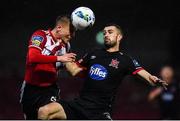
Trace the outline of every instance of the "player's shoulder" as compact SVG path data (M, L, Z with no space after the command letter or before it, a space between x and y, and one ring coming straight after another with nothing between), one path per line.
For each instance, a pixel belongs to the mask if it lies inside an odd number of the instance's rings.
M35 31L34 31L33 35L36 36L36 35L45 36L47 32L45 30L39 29Z
M35 31L34 32L31 37L31 40L37 40L35 41L39 40L37 41L42 42L46 40L46 36L47 32L44 30L40 29Z
M127 60L131 60L133 57L129 54L126 52L122 52L120 50L118 54L120 54L118 55Z
M93 56L97 56L97 52L101 50L100 48L90 48L86 50L85 51L83 57L84 58L88 58L93 55Z

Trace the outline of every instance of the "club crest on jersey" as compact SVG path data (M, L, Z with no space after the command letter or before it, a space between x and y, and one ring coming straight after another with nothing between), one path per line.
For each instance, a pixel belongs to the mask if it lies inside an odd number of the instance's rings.
M104 80L107 76L108 73L106 68L99 64L95 64L90 67L89 75L91 79L96 80Z
M108 65L117 69L118 69L119 61L116 60L118 59L112 59L110 64Z
M33 36L31 40L32 41L32 45L39 46L40 46L40 45L44 38L42 36L36 35L38 36Z

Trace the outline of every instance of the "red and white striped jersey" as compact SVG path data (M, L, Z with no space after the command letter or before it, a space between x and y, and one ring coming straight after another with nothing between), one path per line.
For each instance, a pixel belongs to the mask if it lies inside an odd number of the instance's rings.
M63 64L59 62L55 62L57 61L57 55L62 55L68 52L70 48L70 44L68 43L66 44L62 42L64 41L56 41L50 30L45 31L43 30L39 30L32 34L30 41L29 40L29 45L27 57L26 62L25 81L30 84L40 86L48 86L54 83L57 79L57 68L58 66L62 66Z

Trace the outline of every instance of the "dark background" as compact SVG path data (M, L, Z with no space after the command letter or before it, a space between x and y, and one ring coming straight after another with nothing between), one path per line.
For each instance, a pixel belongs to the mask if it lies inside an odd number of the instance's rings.
M23 119L23 116L19 102L19 91L23 79L25 67L25 63L28 41L31 35L35 30L52 28L55 20L58 15L69 13L69 14L76 8L80 6L87 6L93 10L96 18L95 24L92 28L77 32L75 39L72 40L72 50L78 54L78 58L91 48L98 46L95 40L96 33L103 29L104 25L110 22L118 23L122 28L124 33L124 38L121 47L122 51L136 58L141 64L146 69L153 74L158 75L159 68L164 64L168 63L172 64L175 68L177 76L180 76L179 59L180 55L178 50L179 46L178 42L180 38L179 34L180 27L178 25L179 8L174 6L171 0L166 1L158 0L144 1L146 0L89 0L50 0L41 0L37 1L33 0L7 0L1 2L0 7L1 14L0 15L0 41L1 45L0 50L0 57L1 61L0 66L0 79L1 83L0 90L0 119ZM151 103L147 102L147 94L150 88L144 81L127 77L120 86L114 111L113 116L116 119L159 119L159 109L157 103ZM72 79L69 75L64 72L62 72L59 83L61 88L61 94L62 98L69 99L77 95L82 83L79 79Z

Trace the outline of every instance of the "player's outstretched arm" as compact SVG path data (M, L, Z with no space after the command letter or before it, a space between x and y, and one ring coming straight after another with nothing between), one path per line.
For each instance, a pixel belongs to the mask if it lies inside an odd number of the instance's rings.
M169 85L165 82L167 81L164 81L155 76L150 74L150 73L145 70L142 70L137 73L139 75L147 81L153 86L161 86L166 89L168 88L165 86Z

